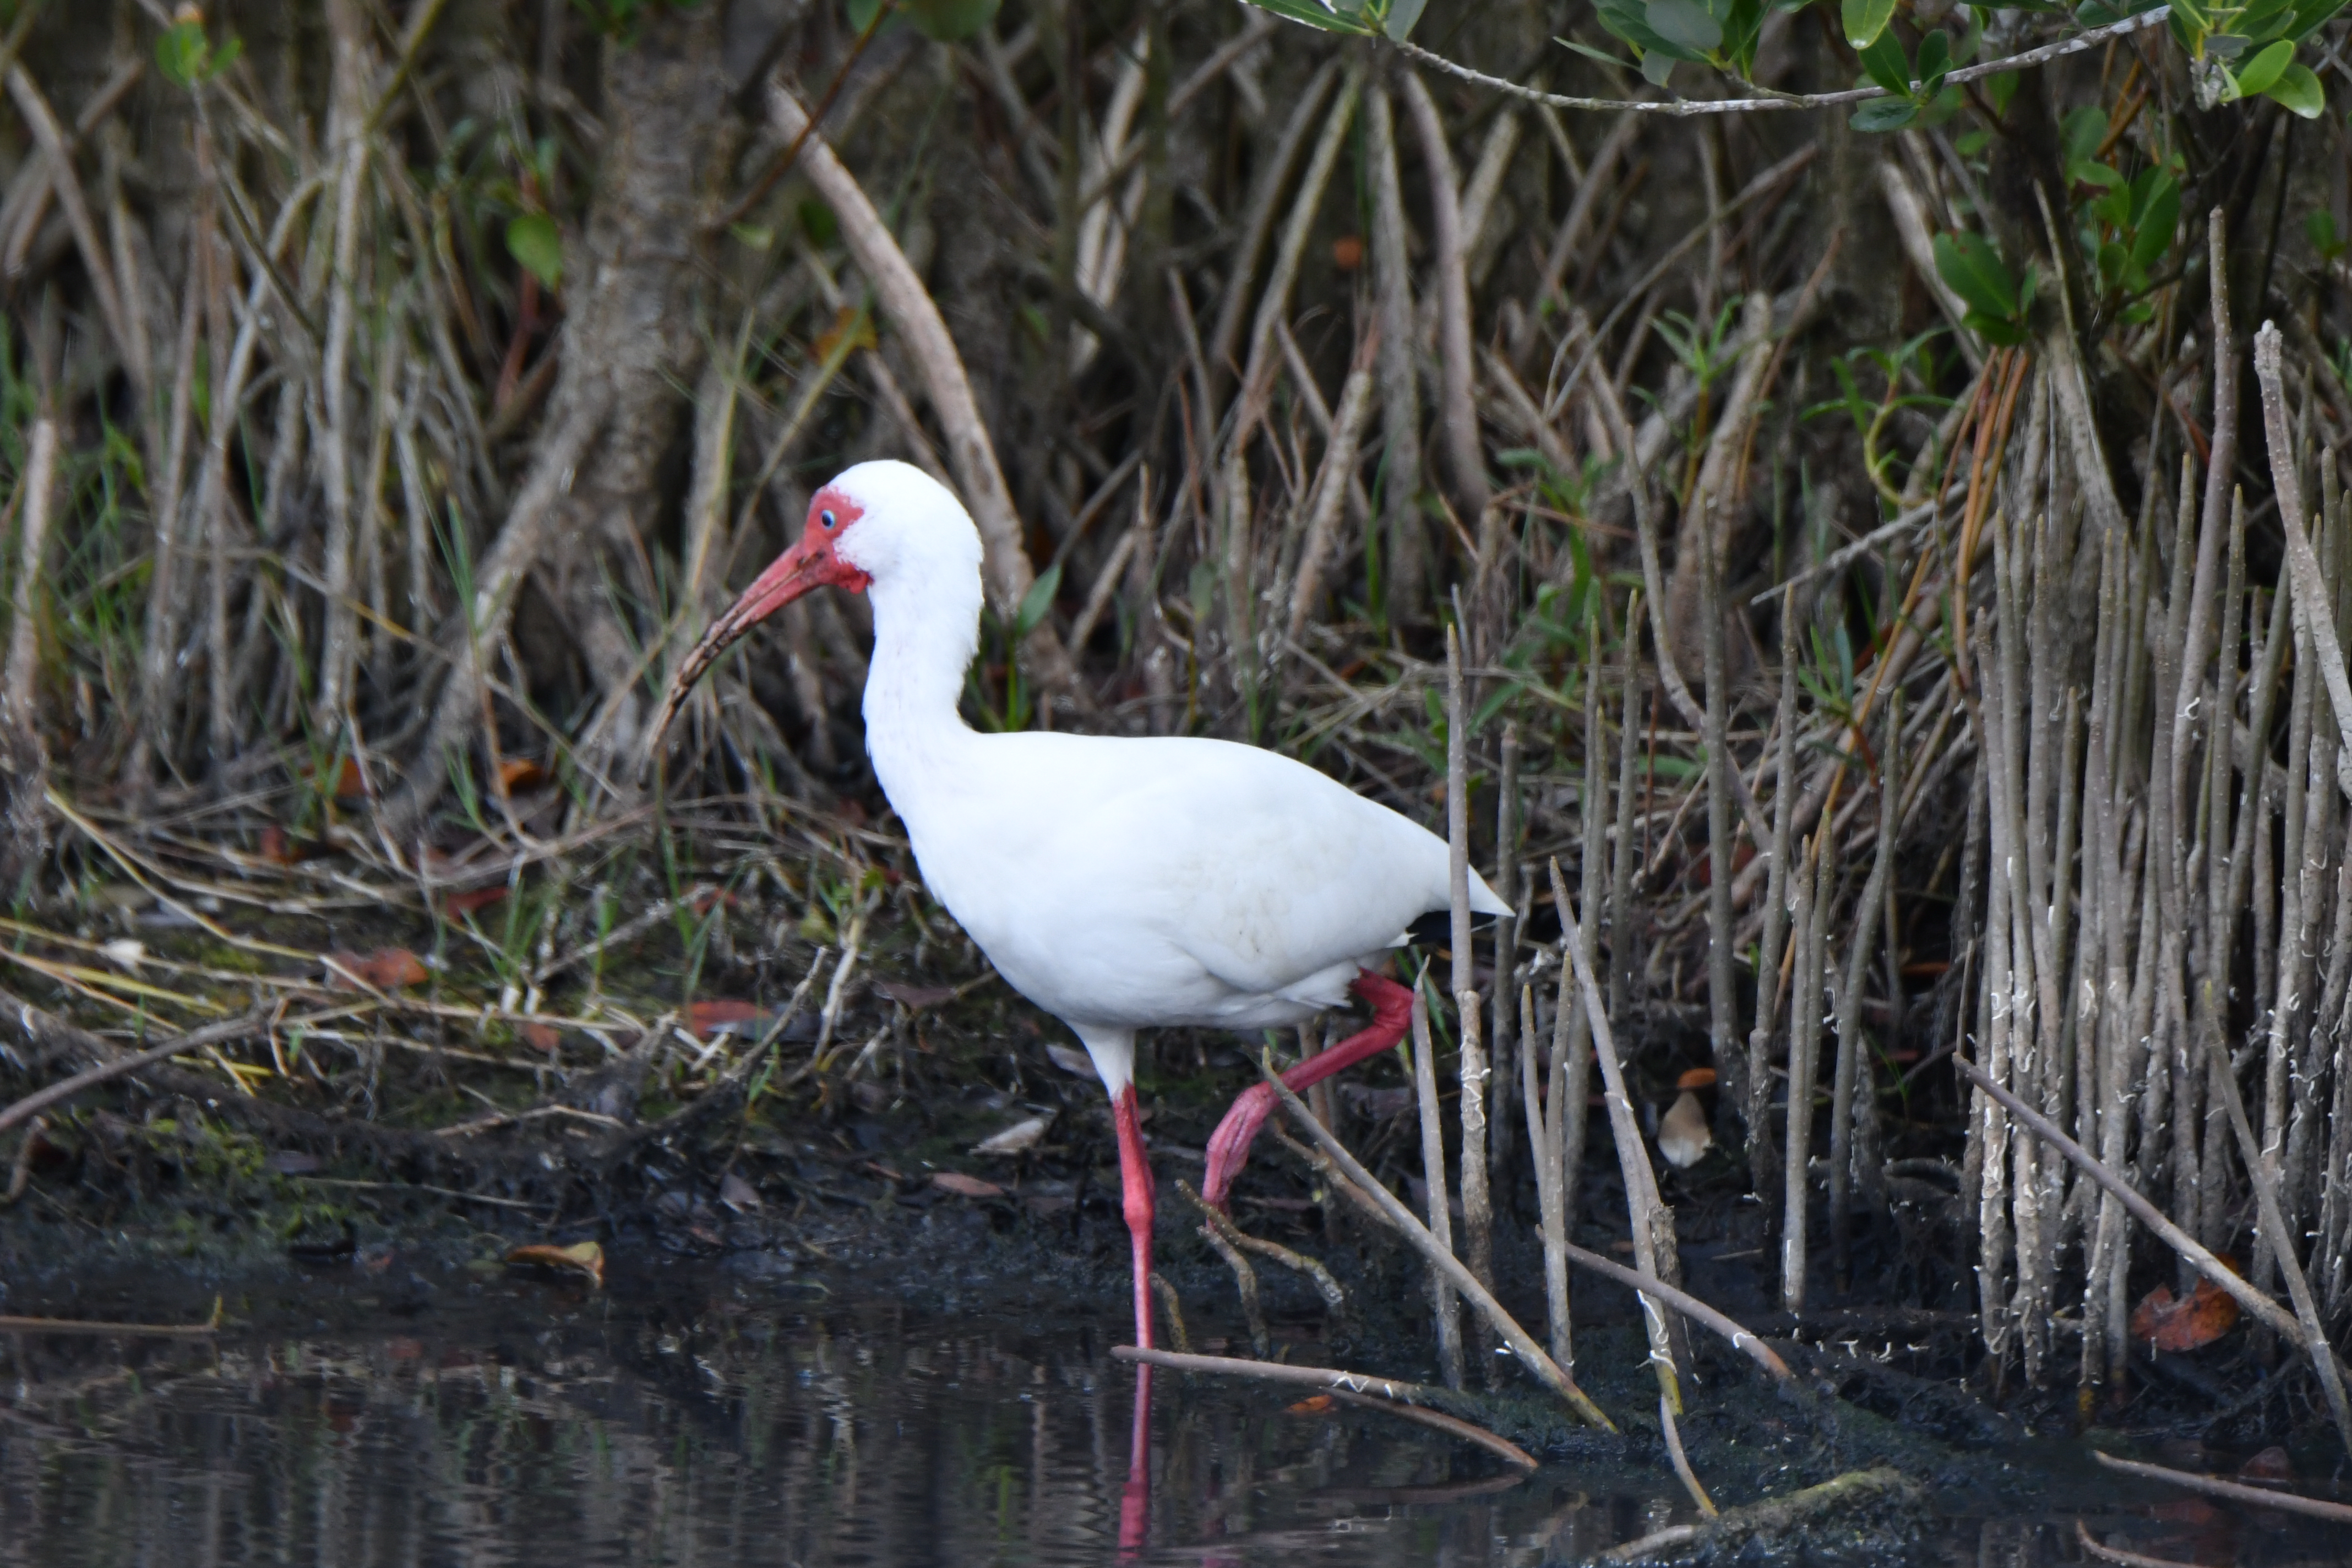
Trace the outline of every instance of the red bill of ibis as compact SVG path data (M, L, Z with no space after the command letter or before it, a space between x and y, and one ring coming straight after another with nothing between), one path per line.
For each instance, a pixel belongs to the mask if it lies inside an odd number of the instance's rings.
M1410 1027L1411 991L1375 970L1418 918L1449 908L1447 845L1435 835L1307 765L1263 749L1213 739L974 731L959 713L982 603L981 537L952 492L909 464L879 460L852 467L814 495L802 535L714 623L675 675L654 734L660 735L695 679L761 620L820 585L869 594L876 637L863 701L866 745L877 780L906 829L925 884L1016 991L1067 1025L1086 1048L1111 1100L1132 1249L1136 1344L1151 1346L1150 1250L1154 1201L1133 1086L1133 1043L1139 1028L1177 1026L1255 1031L1297 1025L1357 994L1373 1009L1370 1026L1283 1074L1297 1090L1394 1046ZM1238 1098L1211 1140L1202 1194L1222 1205L1275 1097L1260 1083ZM1474 872L1471 904L1483 914L1509 912Z

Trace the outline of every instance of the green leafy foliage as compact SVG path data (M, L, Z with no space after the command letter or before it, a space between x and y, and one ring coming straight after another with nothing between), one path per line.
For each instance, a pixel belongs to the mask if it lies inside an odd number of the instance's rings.
M1965 323L1990 342L2009 347L2022 343L2027 338L2026 315L2032 293L2031 273L2022 287L1990 241L1979 234L1937 234L1933 244L1937 273L1968 307Z
M1248 3L1283 18L1322 30L1360 37L1385 36L1401 41L1407 37L1424 9L1426 0L1244 0Z
M1596 0L1595 14L1604 29L1631 47L1645 79L1664 86L1675 62L1701 63L1744 79L1749 72L1766 9L1764 0ZM1569 44L1581 52L1595 53L1582 46Z
M205 34L201 20L192 18L176 22L159 35L155 48L157 69L169 80L181 88L193 88L215 78L234 65L243 53L242 41L232 36L215 49Z
M1892 26L1883 26L1873 41L1857 51L1866 79L1889 95L1859 105L1850 122L1858 131L1880 134L1914 125L1933 126L1956 112L1961 100L1958 90L1945 86L1958 53L1951 37L1939 28L1922 37L1915 57L1906 56L1902 41ZM1972 51L1976 35L1973 31L1964 43Z
M1062 575L1062 565L1056 562L1037 577L1025 594L1018 608L1013 630L1016 641L1025 639L1044 620L1050 610L1058 591Z
M1895 11L1894 0L1843 0L1842 19L1846 41L1858 51L1868 48L1885 33Z
M551 290L560 285L562 270L562 245L561 234L553 219L543 213L524 213L509 221L504 237L509 252L514 260Z

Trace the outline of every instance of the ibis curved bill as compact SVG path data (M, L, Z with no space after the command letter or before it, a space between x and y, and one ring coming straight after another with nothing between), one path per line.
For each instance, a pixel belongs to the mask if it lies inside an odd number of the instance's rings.
M1284 1074L1298 1089L1395 1045L1409 1027L1411 992L1373 969L1421 916L1449 908L1447 846L1427 830L1299 763L1255 747L1207 739L975 732L958 712L982 611L981 537L955 495L911 465L883 460L852 467L814 496L803 534L710 628L677 673L659 720L665 728L692 682L759 621L813 588L829 585L870 594L876 637L863 702L866 743L877 776L908 835L924 882L1014 989L1068 1026L1086 1047L1111 1099L1133 1254L1136 1343L1152 1344L1150 1284L1153 1189L1137 1116L1132 1046L1139 1028L1184 1025L1254 1031L1298 1024L1358 994L1373 1007L1370 1026ZM1274 1098L1263 1083L1239 1098L1212 1140L1203 1195L1222 1205ZM1474 872L1471 903L1480 913L1509 912Z

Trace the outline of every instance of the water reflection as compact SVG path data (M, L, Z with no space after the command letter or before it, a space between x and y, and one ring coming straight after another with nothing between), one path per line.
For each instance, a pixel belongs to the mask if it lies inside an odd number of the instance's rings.
M1088 1327L912 1318L890 1304L677 1321L549 1294L536 1317L373 1332L199 1342L0 1336L0 1564L71 1568L155 1563L523 1564L885 1565L1103 1563L1118 1556L1122 1514L1140 1520L1129 1471L1135 1378ZM1590 1500L1542 1479L1522 1485L1484 1458L1371 1412L1286 1415L1291 1396L1161 1375L1153 1417L1147 1556L1150 1561L1360 1564L1538 1561L1636 1535L1674 1515L1664 1503Z
M1107 1563L1119 1560L1122 1527L1141 1524L1145 1563L1517 1565L1578 1561L1689 1517L1664 1474L1546 1468L1525 1481L1485 1456L1369 1410L1291 1414L1294 1392L1159 1375L1151 1414L1148 1519L1130 1467L1136 1382L1092 1322L915 1315L887 1300L793 1311L717 1302L692 1317L548 1289L519 1289L464 1313L344 1332L184 1342L0 1334L0 1568L118 1568L265 1563L420 1568L424 1565L843 1565ZM2192 1562L2314 1562L2310 1533L2273 1521L2245 1533L2217 1510L2171 1499L2093 1526L2136 1525ZM1954 1520L1913 1562L2075 1561L2071 1510Z

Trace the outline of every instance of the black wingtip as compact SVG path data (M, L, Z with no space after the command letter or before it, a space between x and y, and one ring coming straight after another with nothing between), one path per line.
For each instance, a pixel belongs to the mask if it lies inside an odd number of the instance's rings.
M1450 910L1439 910L1428 911L1415 918L1407 928L1408 935L1414 945L1428 947L1442 947L1451 942L1453 937L1452 918ZM1475 911L1471 920L1473 933L1483 933L1492 929L1498 916Z

